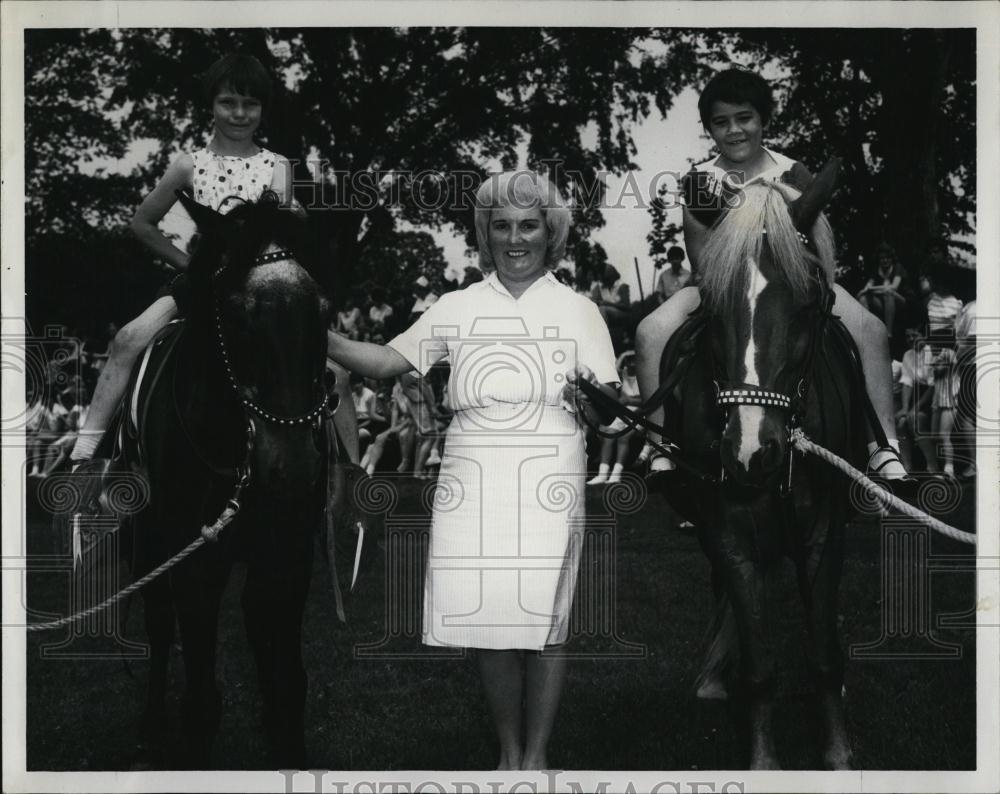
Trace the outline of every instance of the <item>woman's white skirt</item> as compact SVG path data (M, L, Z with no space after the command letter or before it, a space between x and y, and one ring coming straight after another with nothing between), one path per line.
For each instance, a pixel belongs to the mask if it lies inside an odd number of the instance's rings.
M458 411L449 428L435 496L424 591L423 642L428 645L505 649L537 649L566 642L583 537L586 457L583 434L572 415L559 407L534 404L502 404L497 406Z

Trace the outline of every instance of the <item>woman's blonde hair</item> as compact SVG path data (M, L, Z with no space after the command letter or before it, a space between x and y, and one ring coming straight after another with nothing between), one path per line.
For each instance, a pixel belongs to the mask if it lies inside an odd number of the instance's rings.
M545 261L546 268L552 269L564 256L572 214L555 186L543 175L528 171L504 171L491 175L482 183L477 192L474 219L481 271L488 272L495 270L496 266L489 244L489 224L492 211L502 206L525 208L539 207L548 232L548 240Z

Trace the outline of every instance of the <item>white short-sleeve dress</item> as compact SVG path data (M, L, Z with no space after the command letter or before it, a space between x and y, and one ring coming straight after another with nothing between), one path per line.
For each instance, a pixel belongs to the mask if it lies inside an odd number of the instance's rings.
M412 327L388 343L422 374L445 355L451 362L448 396L455 413L447 434L435 499L424 590L423 641L427 645L506 649L538 649L566 641L583 535L586 456L583 433L572 415L559 405L566 374L578 362L587 365L602 383L618 382L610 336L596 306L546 272L516 300L494 274L462 290L444 294Z

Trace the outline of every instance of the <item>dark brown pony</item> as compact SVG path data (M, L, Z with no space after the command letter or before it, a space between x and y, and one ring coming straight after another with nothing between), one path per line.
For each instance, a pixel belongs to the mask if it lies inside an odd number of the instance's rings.
M830 466L792 451L789 431L800 426L811 439L850 460L863 463L865 430L859 383L844 332L830 312L832 293L819 262L833 254L829 228L820 213L832 193L838 164L832 163L823 170L801 196L783 185L748 185L739 204L719 219L703 252L702 306L688 328L701 328L695 337L682 329L664 352L660 378L665 381L679 363L688 370L667 403L668 435L678 444L687 463L718 476L709 481L677 472L667 496L698 525L700 543L711 561L719 605L713 654L720 656L738 646L740 700L748 704L751 768L779 768L772 732L775 659L767 628L766 573L784 555L794 560L808 625L808 659L815 678L826 736L822 762L829 768L850 768L851 754L842 707L843 663L837 628L837 595L844 552L844 528L849 511L848 481Z
M242 603L246 633L257 668L265 730L272 757L261 762L299 769L305 762L303 715L307 682L302 660L301 623L313 562L314 531L320 523L326 492L326 412L330 407L325 379L326 301L304 265L313 265L305 224L266 193L259 203L242 205L224 216L181 197L203 235L189 269L190 305L182 330L158 344L173 351L140 393L138 453L150 479L151 499L134 528L135 575L139 577L183 549L223 512L243 477L238 516L222 533L144 588L145 620L151 652L146 724L154 765L163 754L168 653L178 624L186 673L181 716L192 768L206 768L220 720L222 700L215 676L219 604L234 562L247 563Z

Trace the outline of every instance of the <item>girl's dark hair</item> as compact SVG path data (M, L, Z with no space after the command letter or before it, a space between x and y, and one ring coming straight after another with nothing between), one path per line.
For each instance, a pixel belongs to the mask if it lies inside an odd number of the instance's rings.
M708 83L699 98L698 107L703 126L708 128L713 104L720 101L732 104L750 104L759 114L764 125L768 124L773 113L774 103L771 89L767 81L754 72L739 68L734 68L717 73Z
M220 91L227 87L240 94L258 99L266 110L270 103L272 92L272 77L258 60L252 56L235 53L231 53L221 58L209 67L202 80L206 100L210 106Z

